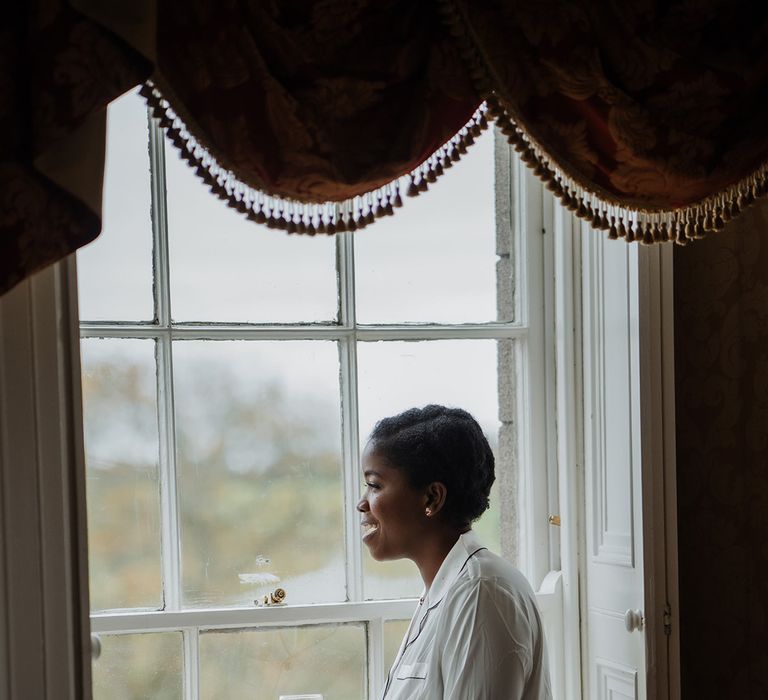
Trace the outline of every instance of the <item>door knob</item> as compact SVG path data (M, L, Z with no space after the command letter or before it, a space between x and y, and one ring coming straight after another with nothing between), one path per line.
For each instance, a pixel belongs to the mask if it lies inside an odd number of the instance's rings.
M96 660L100 657L102 649L101 642L99 636L95 634L91 634L91 653L92 659Z
M641 630L644 625L644 620L642 611L638 610L628 609L625 613L624 618L625 626L628 632L632 632L636 630Z

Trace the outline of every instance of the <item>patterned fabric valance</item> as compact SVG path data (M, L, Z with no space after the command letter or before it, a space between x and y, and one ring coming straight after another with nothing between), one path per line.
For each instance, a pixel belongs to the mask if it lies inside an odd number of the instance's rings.
M673 239L682 244L719 228L768 190L768 51L768 3L723 0L655 2L639 0L606 3L589 0L545 0L538 2L440 0L444 22L461 47L462 57L480 95L489 100L492 115L528 165L571 210L611 236L649 243Z
M173 142L214 193L256 221L295 232L333 232L359 229L402 203L401 185L421 190L461 154L487 123L456 43L442 26L432 3L407 0L359 0L355 2L203 2L190 13L186 0L169 0L158 5L157 70L142 91Z
M0 100L3 123L0 160L0 291L94 238L99 232L105 108L110 100L138 83L169 137L213 193L254 221L298 233L329 233L359 229L394 211L408 195L422 193L463 155L483 128L494 119L527 164L569 208L615 239L688 242L720 227L768 189L768 53L768 4L735 0L599 3L571 0L523 3L506 0L320 0L201 0L191 3L174 0L41 0L12 4L0 35Z

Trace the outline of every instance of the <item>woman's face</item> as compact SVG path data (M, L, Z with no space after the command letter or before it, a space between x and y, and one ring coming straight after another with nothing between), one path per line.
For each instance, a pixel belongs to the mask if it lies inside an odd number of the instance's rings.
M362 456L363 474L366 488L356 508L361 514L362 537L373 558L379 561L411 557L418 540L418 533L424 524L427 499L425 491L412 488L405 473L401 470L391 466L381 457L372 451L369 443Z

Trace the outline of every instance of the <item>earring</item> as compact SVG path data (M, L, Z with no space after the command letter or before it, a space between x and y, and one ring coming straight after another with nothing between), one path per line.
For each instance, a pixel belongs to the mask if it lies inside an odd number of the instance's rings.
M432 514L432 509L430 508L426 508L425 513L427 517L430 517Z

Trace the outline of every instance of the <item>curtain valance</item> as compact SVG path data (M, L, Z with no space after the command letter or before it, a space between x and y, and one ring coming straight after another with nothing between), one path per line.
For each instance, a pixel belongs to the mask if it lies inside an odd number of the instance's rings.
M171 140L215 194L257 222L303 234L355 230L393 212L405 196L421 193L462 155L489 121L494 119L523 158L569 208L612 237L651 242L673 239L683 244L719 227L768 190L768 53L768 5L735 0L597 3L586 0L564 0L524 3L501 0L356 0L285 0L266 3L255 0L151 0L104 3L94 0L40 0L28 6L17 2L2 30L0 98L3 123L0 164L0 291L94 238L99 232L105 107L109 101L137 83Z
M142 91L176 147L218 196L259 222L296 232L332 232L358 229L401 204L401 176L421 190L455 159L487 124L456 44L440 23L432 3L407 0L376 0L352 2L234 2L198 3L191 13L183 0L167 0L158 5L157 70Z
M466 66L482 96L489 99L495 119L522 157L570 209L613 237L638 238L647 243L672 239L682 243L724 226L726 221L768 190L768 128L768 4L714 0L705 2L633 0L598 3L588 0L547 0L540 2L445 0L440 2L445 23L459 43Z

